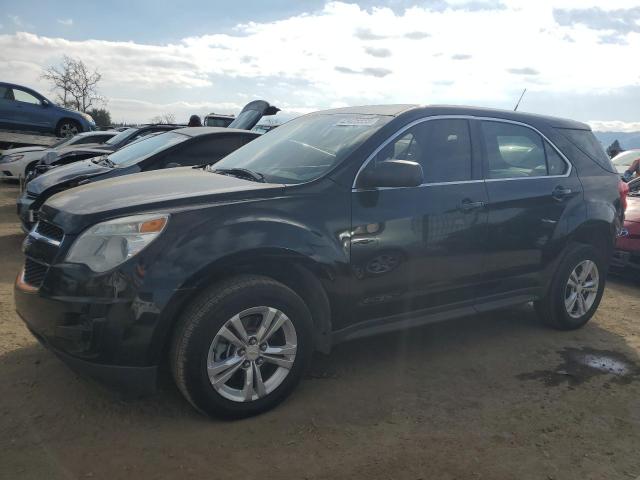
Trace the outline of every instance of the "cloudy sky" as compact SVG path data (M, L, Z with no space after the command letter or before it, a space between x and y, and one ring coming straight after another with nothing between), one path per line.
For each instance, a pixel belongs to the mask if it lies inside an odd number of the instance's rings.
M236 113L249 99L264 98L283 109L283 118L321 108L372 103L447 103L512 108L524 87L528 89L520 110L569 117L588 122L600 130L640 130L640 5L638 0L466 0L260 1L256 0L191 2L151 0L95 2L90 0L57 2L26 0L6 4L0 11L0 78L50 93L49 87L40 77L43 67L57 64L64 54L80 58L103 74L101 89L113 119L143 122L160 113L172 113L185 122L191 113Z

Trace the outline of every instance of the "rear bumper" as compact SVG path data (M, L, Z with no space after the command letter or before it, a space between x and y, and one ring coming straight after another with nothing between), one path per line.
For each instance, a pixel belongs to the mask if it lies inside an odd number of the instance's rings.
M636 252L632 252L623 250L615 250L611 262L611 267L623 269L626 268L637 270L640 271L640 251Z

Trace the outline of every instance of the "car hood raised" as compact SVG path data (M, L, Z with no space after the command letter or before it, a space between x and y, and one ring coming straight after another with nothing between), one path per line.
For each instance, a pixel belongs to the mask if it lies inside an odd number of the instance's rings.
M27 191L32 194L39 195L51 188L69 188L68 184L77 182L87 178L102 174L112 170L112 168L94 163L92 160L85 160L53 168L30 181L27 185Z
M284 186L280 184L259 183L229 176L216 174L199 168L181 167L147 172L110 179L71 189L52 196L41 208L41 218L46 218L61 226L68 233L76 233L90 225L108 218L150 211L177 209L212 202L218 202L255 198L262 195L269 195L268 191L281 192Z

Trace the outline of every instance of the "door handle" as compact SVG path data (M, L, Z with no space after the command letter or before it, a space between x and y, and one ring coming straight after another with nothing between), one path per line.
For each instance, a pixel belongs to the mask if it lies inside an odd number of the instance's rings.
M568 197L572 195L572 190L569 188L562 186L558 186L553 190L552 195L552 197L558 201L562 201Z
M474 202L469 199L464 199L461 204L460 207L461 210L466 212L469 211L476 209L482 208L486 205L485 202L479 201Z

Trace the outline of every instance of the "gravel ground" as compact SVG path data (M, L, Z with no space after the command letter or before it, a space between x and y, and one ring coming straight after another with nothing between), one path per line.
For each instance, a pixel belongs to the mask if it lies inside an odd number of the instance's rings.
M169 382L153 397L128 402L75 374L35 342L13 310L12 284L21 262L20 246L22 237L15 214L16 186L0 184L0 444L0 479L171 479L176 478L237 479L241 478L320 479L351 478L382 479L640 479L640 368L639 281L611 277L599 312L585 328L574 332L555 332L538 324L529 306L356 341L336 347L331 356L316 356L311 372L290 399L275 410L256 418L233 422L206 419L196 414Z

